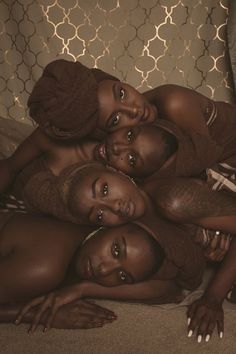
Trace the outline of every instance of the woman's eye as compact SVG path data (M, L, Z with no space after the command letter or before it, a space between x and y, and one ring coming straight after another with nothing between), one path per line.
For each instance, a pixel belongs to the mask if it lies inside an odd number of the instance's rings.
M127 276L125 272L123 271L119 271L119 276L120 280L124 282L125 281L126 281Z
M109 184L105 183L102 188L102 192L103 196L106 196L108 193L108 185Z
M103 219L103 212L104 211L100 210L97 215L97 219L98 223L101 223Z
M115 114L112 118L111 122L111 126L115 126L119 124L120 118L120 113L119 112Z
M132 141L133 133L132 129L131 131L130 129L127 134L127 138L128 142Z
M122 102L125 97L125 90L122 88L120 88L120 98Z
M131 154L129 154L128 157L128 161L131 166L135 166L136 164L136 159L135 155Z
M115 242L113 245L113 255L116 257L118 257L120 253L120 251L119 244Z

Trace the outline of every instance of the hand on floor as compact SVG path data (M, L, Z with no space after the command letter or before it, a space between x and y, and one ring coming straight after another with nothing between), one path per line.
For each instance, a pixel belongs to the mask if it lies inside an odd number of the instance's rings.
M224 325L224 315L223 311L222 304L204 295L199 299L198 299L192 303L189 307L187 312L188 322L188 337L191 337L195 331L197 336L197 340L199 343L204 340L208 343L217 324L218 333L221 339L223 337Z

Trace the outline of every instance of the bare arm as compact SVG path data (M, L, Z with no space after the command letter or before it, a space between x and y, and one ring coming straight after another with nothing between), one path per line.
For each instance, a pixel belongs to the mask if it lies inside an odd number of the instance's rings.
M206 136L210 136L204 115L205 112L208 99L202 95L188 88L175 85L169 84L160 86L144 93L148 100L157 105L159 113L160 118L169 120L176 124L180 128L188 134L192 132L199 133Z
M197 329L198 341L201 341L206 335L206 341L208 341L212 334L216 325L218 328L218 334L222 339L224 328L224 316L222 306L222 304L232 286L236 280L236 260L235 256L236 252L236 239L233 238L228 252L221 266L211 281L202 297L191 304L188 310L188 316L191 320L189 327L190 336Z
M38 310L35 316L31 327L33 332L36 329L42 317L47 309L51 309L50 310L45 321L46 329L51 327L58 309L67 304L73 303L74 301L84 297L107 298L105 299L123 300L139 302L156 303L156 304L172 302L179 302L183 299L181 289L174 284L175 283L170 281L151 280L144 282L130 285L126 285L115 287L104 287L98 284L88 282L84 282L70 286L48 294L48 295L39 297L33 300L24 307L17 318L17 322L20 323L24 317L32 307L40 305Z
M178 302L181 291L181 289L176 285L174 281L170 281L155 279L151 279L144 282L134 284L130 284L113 287L104 287L98 284L94 283L84 282L78 285L80 289L82 297L90 297L111 299L118 300L125 300L139 302L165 303L172 302Z
M0 173L1 177L0 184L0 194L6 191L11 184L14 180L17 174L28 164L33 160L43 153L49 150L52 143L48 137L38 128L34 132L21 143L14 153L10 157L0 161Z
M155 190L154 199L153 199L159 211L160 211L171 220L187 223L191 223L210 229L236 234L236 198L232 195L227 194L222 191L213 191L208 187L206 183L202 183L195 179L179 178L177 179L171 179L168 181L162 181Z
M110 323L116 319L117 317L114 312L104 308L94 303L87 301L80 300L72 304L67 305L59 309L54 319L52 326L53 328L72 329L86 329L98 327L101 327L105 324ZM22 307L25 303L17 303L19 304L4 305L0 305L0 323L11 323L15 322L16 318ZM37 309L33 309L27 313L24 318L24 323L31 323L36 313ZM39 323L44 324L47 314L46 312Z

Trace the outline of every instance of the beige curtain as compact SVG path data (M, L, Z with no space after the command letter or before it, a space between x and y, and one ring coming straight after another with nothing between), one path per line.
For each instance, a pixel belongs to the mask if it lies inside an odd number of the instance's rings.
M166 83L175 83L195 89L214 99L232 101L233 97L231 74L228 55L226 36L226 29L229 13L229 0L37 0L0 0L0 18L1 22L0 41L1 52L0 71L0 116L22 122L31 123L27 115L26 105L28 96L46 64L57 57L61 57L71 60L78 60L90 67L97 67L116 75L121 79L133 85L142 92L150 88Z

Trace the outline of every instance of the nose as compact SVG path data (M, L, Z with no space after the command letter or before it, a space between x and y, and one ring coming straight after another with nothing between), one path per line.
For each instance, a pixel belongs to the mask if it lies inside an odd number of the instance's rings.
M108 198L110 197L106 198L105 203L103 200L102 203L102 207L100 203L99 206L99 208L103 207L103 210L107 210L111 212L116 215L122 216L126 213L125 212L126 201L123 201L119 198Z
M107 276L114 272L117 268L118 266L118 262L115 258L114 260L106 261L103 262L99 265L97 270L99 275L102 276Z
M110 146L110 150L113 155L118 156L123 152L126 146L126 144L125 143L120 141L119 142L115 141L117 142L113 142Z
M135 104L134 103L126 106L127 112L131 118L136 118L137 114L138 116L139 111L139 107Z

